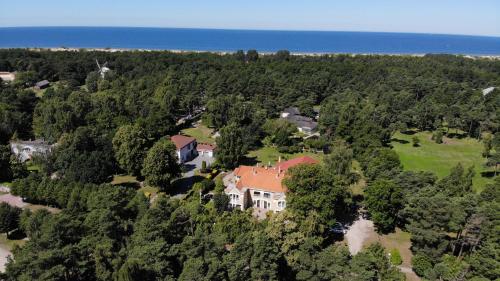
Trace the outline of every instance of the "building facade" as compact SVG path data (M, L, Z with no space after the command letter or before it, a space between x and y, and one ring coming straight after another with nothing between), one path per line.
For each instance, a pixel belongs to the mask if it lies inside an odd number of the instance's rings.
M32 159L33 156L39 155L41 156L49 154L52 150L52 146L43 140L35 140L33 141L12 141L10 144L12 153L21 161L24 162L28 160Z
M180 163L184 163L191 160L196 157L197 153L196 146L197 148L197 143L195 138L190 137L181 135L175 135L171 137L171 141L173 142L176 147L176 151L178 159Z
M270 211L279 212L286 208L286 195L287 189L283 182L288 169L299 164L314 164L318 161L306 156L297 158L283 162L279 162L275 167L244 166L240 166L224 178L225 192L229 197L229 207L235 209L244 210L251 207L264 212Z

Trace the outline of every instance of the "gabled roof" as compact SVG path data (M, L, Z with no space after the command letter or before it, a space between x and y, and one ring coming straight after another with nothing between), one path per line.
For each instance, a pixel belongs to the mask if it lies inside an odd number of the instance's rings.
M236 185L237 188L241 190L242 188L247 187L260 190L274 192L285 192L286 188L282 185L282 181L284 177L284 172L279 173L278 169L272 168L257 167L247 166L240 166L233 172L239 179Z
M43 80L41 81L40 81L35 84L37 87L41 87L44 86L49 85L50 82L47 80Z
M175 135L171 137L171 140L175 145L177 149L178 150L179 150L191 143L197 140L195 138L181 135Z
M216 147L216 145L209 144L203 143L198 143L197 146L197 151L214 151Z
M279 168L283 171L287 171L290 168L297 165L302 164L314 164L318 163L318 161L308 156L303 156L301 157L296 158L283 162L280 163L276 166Z
M485 96L492 92L494 89L495 91L495 87L489 87L487 88L482 90L483 97L484 96Z
M263 167L241 166L234 170L234 175L240 178L235 186L240 190L246 187L271 192L286 192L287 188L283 185L282 181L285 177L286 171L291 167L301 164L316 164L318 161L308 156L303 156L279 163L276 167L268 167L270 168Z
M300 110L296 107L288 107L283 110L283 113L287 113L291 115L300 115Z

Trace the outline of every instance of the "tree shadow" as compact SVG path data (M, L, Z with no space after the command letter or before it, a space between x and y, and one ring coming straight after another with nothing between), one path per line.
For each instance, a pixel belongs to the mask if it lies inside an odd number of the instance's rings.
M241 159L240 163L243 165L251 166L255 166L255 165L260 162L258 160L257 162L257 157L243 157L245 158Z
M468 136L464 133L449 133L445 135L449 138L462 139Z
M483 171L485 172L481 172L481 177L490 178L492 178L496 176L496 174L499 174L494 172L496 171Z
M174 181L173 184L172 189L167 191L167 195L173 196L183 194L187 194L194 184L202 181L205 179L203 176L195 175L190 177L184 178L180 178Z
M405 130L400 132L403 134L406 135L413 135L417 133L417 131L413 130Z
M394 138L391 139L392 142L396 142L402 144L408 144L409 142L410 141Z

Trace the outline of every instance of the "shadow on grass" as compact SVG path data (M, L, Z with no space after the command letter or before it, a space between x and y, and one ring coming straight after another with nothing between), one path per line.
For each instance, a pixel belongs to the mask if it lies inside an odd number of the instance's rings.
M257 157L244 157L240 162L241 165L254 166L258 163L260 163L257 161Z
M498 171L497 173L494 171L483 171L485 172L481 172L481 177L490 178L492 178L496 176L497 174L498 176Z
M417 131L413 130L404 130L406 131L401 131L402 134L407 135L413 135L417 133Z
M467 135L467 134L463 133L449 133L445 135L449 138L459 139L463 139L468 136Z
M168 195L173 196L182 194L186 194L192 187L194 184L203 181L205 178L203 176L195 175L194 176L186 178L180 178L174 181L172 189L168 191Z
M410 141L394 138L391 139L392 142L396 142L402 144L408 144L409 142Z

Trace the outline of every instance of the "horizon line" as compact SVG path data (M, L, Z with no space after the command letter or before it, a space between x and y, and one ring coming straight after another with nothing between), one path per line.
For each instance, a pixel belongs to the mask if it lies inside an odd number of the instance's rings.
M39 26L0 26L0 29L29 28L117 28L158 29L174 29L197 30L210 30L233 31L247 31L282 32L322 32L326 33L330 32L349 33L371 33L394 34L404 34L427 35L450 36L457 36L480 37L496 38L500 39L500 35L477 35L471 34L449 33L416 32L390 31L377 31L355 30L328 30L298 29L264 29L242 28L228 28L206 27L173 27L151 26L129 26L115 25L117 26L109 25L41 25Z

